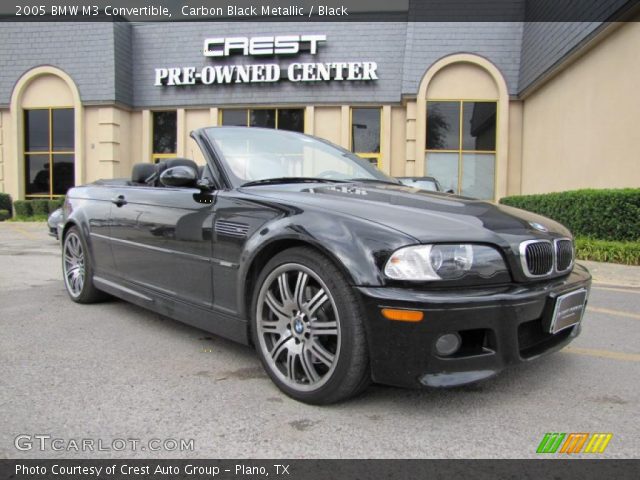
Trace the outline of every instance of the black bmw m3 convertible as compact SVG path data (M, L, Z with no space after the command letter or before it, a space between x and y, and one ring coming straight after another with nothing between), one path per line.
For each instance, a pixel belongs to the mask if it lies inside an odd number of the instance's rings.
M574 245L570 232L560 224L540 216L483 201L404 186L347 151L326 141L297 133L254 128L212 127L192 132L207 162L203 168L184 158L135 165L130 179L105 180L72 189L67 194L61 231L64 283L72 300L87 304L111 295L222 336L254 346L268 375L283 392L300 401L317 404L336 402L361 392L370 382L411 387L444 387L486 379L510 364L527 361L561 348L578 336L591 282L588 271L574 262Z

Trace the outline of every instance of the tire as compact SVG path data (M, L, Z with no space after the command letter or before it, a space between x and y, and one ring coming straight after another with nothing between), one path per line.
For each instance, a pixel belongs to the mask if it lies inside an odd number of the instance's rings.
M251 331L254 344L264 368L275 384L285 393L295 399L306 403L320 405L334 403L355 396L366 388L370 381L369 361L364 328L364 312L359 300L343 274L328 258L308 247L296 247L279 253L270 260L259 275L253 297Z
M109 296L95 287L93 281L93 268L89 257L87 253L88 249L85 241L78 228L74 225L65 233L62 249L62 266L63 278L66 290L70 297L74 302L84 304L93 303L104 300Z

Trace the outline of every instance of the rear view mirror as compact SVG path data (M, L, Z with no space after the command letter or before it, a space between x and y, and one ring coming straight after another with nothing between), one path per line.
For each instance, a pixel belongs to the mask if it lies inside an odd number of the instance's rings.
M160 183L165 186L170 187L196 187L198 178L196 170L187 166L177 166L166 169L160 176Z

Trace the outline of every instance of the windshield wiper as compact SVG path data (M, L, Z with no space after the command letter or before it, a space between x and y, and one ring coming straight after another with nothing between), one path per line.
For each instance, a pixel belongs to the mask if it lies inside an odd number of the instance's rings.
M309 177L277 177L275 178L269 178L263 179L247 182L241 185L241 187L253 186L258 185L280 184L293 183L346 183L346 180L340 180L323 178Z
M396 185L401 185L401 183L388 180L384 180L373 178L352 178L348 180L351 182L359 182L376 183L380 183Z

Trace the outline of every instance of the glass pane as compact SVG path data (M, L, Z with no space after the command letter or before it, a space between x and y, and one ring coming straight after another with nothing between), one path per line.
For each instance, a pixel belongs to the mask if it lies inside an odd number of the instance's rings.
M354 152L369 153L380 153L380 127L381 113L379 108L354 108L352 111L352 148Z
M74 151L74 109L52 109L53 149L55 151Z
M254 127L275 128L275 117L276 113L275 109L259 109L255 110L250 110L250 126Z
M378 166L378 158L376 157L369 157L365 155L357 155L367 161L373 166L377 168Z
M460 106L460 102L445 102L431 101L427 103L427 149L435 149L458 150L460 141L459 136Z
M43 109L39 110L24 110L25 126L25 151L29 152L42 151L49 151L49 109Z
M55 154L53 157L53 194L60 195L65 195L68 189L74 186L74 155L62 154Z
M53 156L53 195L64 195L75 183L75 174L73 166L73 162L74 160L73 155L59 154Z
M461 195L482 199L494 199L494 183L495 155L491 154L463 154L462 181Z
M304 133L304 109L278 109L278 129L293 131Z
M26 194L29 195L49 195L50 167L48 154L39 154L34 155L25 155L25 164Z
M164 112L153 112L153 153L175 153L177 149L177 113L174 111L166 111Z
M436 178L444 191L452 190L457 193L458 191L458 171L459 155L456 153L433 153L429 152L426 156L426 161L425 170L428 175Z
M496 144L496 102L465 102L463 105L463 150L485 150L494 151Z
M247 126L247 109L238 109L228 110L226 109L222 111L222 126Z

